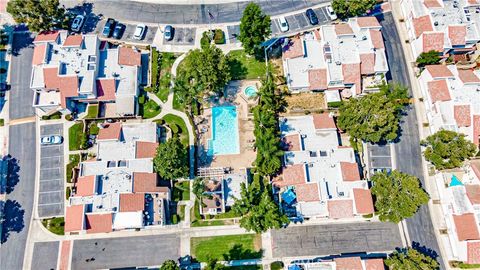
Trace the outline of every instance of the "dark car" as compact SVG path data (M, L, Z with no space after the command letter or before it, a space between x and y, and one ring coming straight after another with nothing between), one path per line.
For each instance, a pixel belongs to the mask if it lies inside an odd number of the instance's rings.
M110 37L111 36L114 29L115 29L116 21L114 19L110 18L108 18L103 29L103 33L102 31L103 36L108 37Z
M318 18L314 11L311 9L307 9L306 11L306 15L309 20L310 24L313 25L317 25L319 22Z
M167 25L164 30L164 38L169 41L170 40L172 40L174 35L174 29L171 25Z
M113 35L113 38L117 39L121 39L126 28L126 26L125 25L121 23L117 23L117 26L116 24L112 37Z

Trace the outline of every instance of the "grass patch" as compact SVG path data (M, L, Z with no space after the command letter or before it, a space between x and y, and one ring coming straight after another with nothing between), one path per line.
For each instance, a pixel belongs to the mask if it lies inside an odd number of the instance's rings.
M89 126L89 135L98 135L99 131L100 131L100 129L97 124L96 122L91 122Z
M229 61L230 69L232 80L249 79L254 79L263 78L266 73L266 69L265 62L256 60L255 57L247 55L244 50L235 50L227 54Z
M163 102L165 102L167 101L170 89L170 87L171 77L172 77L170 72L166 72L160 79L160 82L158 91L156 93L157 97Z
M244 234L240 235L232 235L209 237L192 237L190 244L193 257L202 262L206 262L208 257L220 260L233 260L250 259L261 258L262 255L260 235L254 234Z
M55 217L57 218L43 219L42 222L43 226L49 230L51 232L58 235L64 235L64 223L65 225L64 218L62 217Z
M167 52L160 53L154 49L155 54L152 54L153 59L152 70L152 85L149 91L153 91L163 102L167 101L170 88L171 77L171 69L177 57L175 54ZM155 60L158 59L158 61Z
M224 213L218 214L214 216L214 219L221 219L236 218L241 216L239 215L238 214L231 210L229 211Z
M158 63L159 53L155 48L152 48L152 52L151 57L152 57L151 78L151 84L154 89L157 84L159 72L159 67Z
M180 98L177 93L174 93L173 103L173 107L175 110L184 111L185 109L185 105Z
M70 155L69 156L69 162L66 167L66 179L68 183L70 183L72 182L73 174L73 168L74 168L79 165L80 159L80 155L78 154L72 154Z
M61 119L62 113L60 112L55 112L55 113L48 115L43 115L41 118L41 120L56 120Z
M177 213L179 217L180 221L186 220L185 219L185 207L187 206L183 205L179 205L181 206L178 206L178 209Z
M189 200L190 198L190 185L189 181L185 181L183 182L179 182L175 183L172 196L173 201L177 201L176 202L183 200Z
M191 223L191 227L201 227L214 226L218 226L229 225L226 221L222 220L195 220Z
M89 104L87 110L87 115L84 117L88 119L97 118L98 116L99 110L99 106L97 104L93 105L94 104Z
M3 118L0 118L0 126L4 126L4 122L5 122Z
M183 145L188 146L189 144L189 137L187 128L186 124L183 120L183 119L175 115L171 114L167 114L162 118L167 126L171 127L172 131L174 131L172 127L174 126L178 127L177 133L180 137L180 139Z
M71 151L80 150L81 148L82 140L85 135L84 136L83 130L84 126L83 122L78 122L73 125L73 126L69 128L69 150Z
M142 113L142 118L149 119L147 118L152 118L158 115L161 111L161 107L156 102L152 100L148 100L143 106Z

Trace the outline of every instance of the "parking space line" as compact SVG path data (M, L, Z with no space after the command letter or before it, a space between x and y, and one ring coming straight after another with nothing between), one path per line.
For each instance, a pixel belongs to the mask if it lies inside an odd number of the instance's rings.
M52 193L56 193L61 192L64 190L62 189L54 191L42 191L44 192L39 191L40 194Z
M326 20L324 21L328 21L329 16L328 15L326 12L326 9L324 8L320 8L320 9L324 15Z
M59 203L52 203L42 204L38 204L38 206L43 206L58 205L63 205L63 202Z
M58 179L46 179L44 180L40 179L40 182L57 181L62 181L64 180L60 178Z
M372 157L380 157L391 158L390 154L389 156L376 156L372 155Z
M53 156L41 157L41 159L45 159L54 158L62 157L65 155L56 155L58 156Z
M62 143L63 144L53 145L41 145L41 149L48 148L59 147L64 144Z
M58 165L57 167L45 168L40 168L40 170L60 170L60 168Z

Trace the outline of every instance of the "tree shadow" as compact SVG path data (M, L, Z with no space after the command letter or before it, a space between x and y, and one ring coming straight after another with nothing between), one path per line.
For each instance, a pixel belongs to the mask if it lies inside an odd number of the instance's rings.
M413 241L412 244L412 248L423 254L432 258L436 260L439 256L437 252L434 250L425 246L421 246L420 243Z
M33 48L33 41L34 39L31 33L27 32L23 32L19 33L18 32L13 34L13 40L11 50L11 54L14 56L19 56L21 51L26 48Z
M10 157L12 156L8 156L3 159L7 162L7 166L6 185L6 193L9 194L14 190L14 188L19 181L19 175L20 167L18 164L18 160L15 158Z
M229 253L223 254L223 256L225 261L239 260L250 259L254 259L261 258L263 254L263 249L262 249L258 251L253 251L249 249L245 249L242 244L236 244L227 252Z
M236 80L240 80L245 79L248 72L246 67L244 66L242 62L237 59L230 58L229 61L230 71L232 79Z
M0 220L2 225L1 236L1 244L5 243L8 239L10 232L16 232L18 233L22 231L25 226L24 222L24 218L25 210L22 209L20 204L16 201L8 200L4 202L0 202L0 212L2 217Z
M91 3L85 2L85 3L66 9L68 13L76 15L81 15L85 16L85 22L82 28L82 33L84 34L92 32L96 29L98 22L102 19L103 15L101 14L97 14L93 13L93 4Z

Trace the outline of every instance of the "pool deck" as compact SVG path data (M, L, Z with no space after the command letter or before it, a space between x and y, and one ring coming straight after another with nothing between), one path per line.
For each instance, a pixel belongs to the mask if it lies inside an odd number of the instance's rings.
M231 105L235 105L237 109L238 125L240 153L227 155L216 155L212 158L207 156L208 140L212 138L212 127L211 108L205 108L202 116L195 119L195 122L203 124L197 124L197 128L200 147L197 156L200 167L231 167L236 173L245 168L250 168L256 157L256 153L253 149L254 138L253 129L254 131L253 115L248 113L250 108L256 105L256 99L248 99L243 93L243 89L250 85L257 85L257 88L261 86L259 80L244 80L242 81L231 81L226 88L227 99L214 106Z

